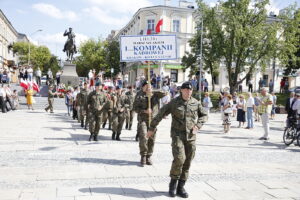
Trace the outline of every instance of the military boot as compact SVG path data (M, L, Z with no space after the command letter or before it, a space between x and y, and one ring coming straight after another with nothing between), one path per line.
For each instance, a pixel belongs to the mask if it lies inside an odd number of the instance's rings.
M121 141L120 136L121 133L119 132L117 132L116 140Z
M91 133L89 139L89 141L92 141L94 135L95 134Z
M146 156L141 156L141 165L143 168L146 163ZM175 192L175 189L174 190Z
M126 131L129 127L127 122L125 127Z
M96 135L94 135L94 141L98 141L98 136Z
M179 180L177 190L177 195L183 198L188 198L188 194L184 188L185 182L187 181L183 180Z
M81 125L82 129L84 126L84 122L85 121L81 120Z
M132 124L130 124L128 129L131 130L132 130Z
M111 130L111 124L109 124L109 126L108 130Z
M105 128L106 124L106 123L107 122L103 123L102 128Z
M171 179L170 183L169 184L169 195L170 197L174 197L177 195L175 193L177 185L177 179Z
M136 134L135 140L138 141L139 141L139 137L138 136L140 135Z
M148 165L152 165L153 163L152 164L151 156L147 155L149 156L146 156L146 164Z
M112 140L115 140L116 138L116 133L117 132L113 131L112 138Z

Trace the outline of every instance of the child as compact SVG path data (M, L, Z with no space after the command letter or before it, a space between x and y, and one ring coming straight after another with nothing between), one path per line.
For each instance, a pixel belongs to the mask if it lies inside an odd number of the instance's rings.
M12 98L13 102L13 105L15 109L18 109L19 105L19 97L17 91L18 90L13 90Z

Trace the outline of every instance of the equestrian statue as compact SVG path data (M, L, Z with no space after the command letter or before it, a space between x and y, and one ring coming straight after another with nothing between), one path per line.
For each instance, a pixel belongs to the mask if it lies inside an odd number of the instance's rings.
M68 32L66 29L63 35L63 36L67 36L68 38L66 42L65 43L64 47L63 52L66 52L67 57L67 61L68 61L72 62L73 58L73 55L77 53L75 41L75 36L74 32L73 32L71 27L70 27Z

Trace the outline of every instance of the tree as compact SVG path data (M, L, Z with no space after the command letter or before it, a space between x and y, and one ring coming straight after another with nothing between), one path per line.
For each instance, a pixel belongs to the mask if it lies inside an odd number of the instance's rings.
M106 71L107 67L106 60L106 56L104 48L104 42L99 39L98 40L90 39L80 45L79 49L80 55L75 58L76 68L77 72L79 76L85 76L85 78L88 74L89 70L94 69L97 71Z
M192 48L192 52L185 55L182 59L183 64L186 68L191 67L191 73L195 74L198 70L197 62L197 58L200 54L201 33L203 30L203 36L202 34L203 42L202 58L203 60L203 69L207 71L211 74L212 84L212 90L215 91L215 86L214 77L219 74L219 69L222 52L221 46L223 37L220 33L222 28L217 15L217 8L211 8L199 1L199 6L201 9L201 17L203 17L203 24L198 23L198 30L194 37L188 42Z
M215 51L212 55L214 55L224 63L228 76L228 80L231 93L236 91L238 85L253 74L254 74L256 70L264 70L266 66L277 54L282 47L282 43L288 46L290 45L290 41L284 40L280 42L280 38L276 34L283 28L283 21L279 19L271 23L267 21L267 11L265 8L269 1L267 0L254 1L248 0L229 0L225 2L221 2L213 8L214 12L208 12L209 9L199 0L198 3L198 13L204 13L204 20L206 20L208 24L206 30L204 24L204 37L208 37L212 38L211 42L217 41L215 48L208 48L206 52ZM196 43L200 43L199 39L194 38ZM245 72L243 76L242 76L241 72ZM215 24L210 27L208 26L211 24ZM204 55L206 50L204 49Z
M43 70L43 73L47 73L48 69L51 69L52 73L55 74L56 74L58 70L61 70L61 66L59 64L58 57L54 55L51 55L51 57L49 61L45 66Z
M278 16L285 22L283 25L283 30L284 30L282 34L285 41L290 41L287 43L288 42L283 42L281 43L281 47L279 52L278 55L281 61L286 65L285 67L284 74L287 75L292 75L296 73L300 68L300 9L296 10L296 5L292 5L287 8L286 8L280 12L285 13Z
M32 64L34 69L35 69L38 67L40 67L41 71L47 65L50 60L51 56L50 50L45 46L35 46L34 44L25 42L17 42L13 44L13 53L17 54L19 57L21 66L22 65L27 64L29 59L29 44L30 46L30 64Z
M106 41L104 47L105 45L105 50L106 58L105 60L107 65L106 74L108 76L112 76L118 74L120 71L121 73L120 64L121 66L120 59L120 51L119 42L114 40L110 41ZM114 73L112 75L111 72L112 67L114 69Z

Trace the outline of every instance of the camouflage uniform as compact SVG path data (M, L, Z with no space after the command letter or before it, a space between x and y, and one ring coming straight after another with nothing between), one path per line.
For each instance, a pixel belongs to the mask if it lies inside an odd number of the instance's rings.
M146 93L144 91L140 90L136 95L133 107L134 111L138 114L138 126L139 144L141 159L141 164L143 165L144 160L143 162L142 160L147 159L147 164L151 165L152 164L150 158L153 153L154 144L155 140L155 132L153 136L154 137L149 138L149 140L146 136L149 128L149 114L143 112L148 109L148 97ZM151 105L152 113L151 118L157 114L158 112L160 103L160 99L166 95L166 93L157 91L152 93L153 94L151 98Z
M126 112L126 129L127 129L131 130L132 126L132 124L134 116L133 106L135 95L133 91L129 91L124 94L127 96L127 97L129 101L129 106L130 107L126 108L125 114Z
M115 139L115 135L116 136L116 140L120 140L120 136L121 132L125 119L125 109L129 107L129 102L127 96L126 96L122 94L121 95L117 94L113 96L113 119L112 128L113 132L112 139Z
M77 104L79 108L79 119L81 123L81 127L84 127L84 121L86 117L87 113L87 104L88 94L89 94L87 89L83 88L82 88L80 92L77 96Z
M94 140L97 141L97 137L100 129L101 118L102 114L102 109L105 104L106 104L107 100L107 99L104 93L100 91L98 92L94 91L89 94L87 102L88 106L89 116L89 130L91 134L90 141L94 136Z
M111 130L111 127L113 119L113 112L112 114L113 107L113 103L112 99L114 95L115 94L111 92L107 92L106 95L108 100L104 108L103 113L102 120L103 118L103 125L102 127L104 128L106 124L106 123L108 119L109 124L109 128L107 129Z
M171 102L160 109L158 113L153 119L150 125L149 131L154 131L159 123L163 118L169 114L173 115L172 116L171 134L172 142L172 149L173 159L172 166L170 171L170 175L171 179L169 193L171 197L174 197L174 193L178 179L177 195L178 195L184 198L188 198L188 193L185 191L184 186L187 179L188 179L190 166L193 159L195 155L196 145L195 146L196 135L195 131L192 129L196 126L199 130L201 128L206 119L207 114L202 108L201 103L192 97L186 101L180 96L171 101ZM192 88L191 86L188 87Z
M154 131L159 122L166 116L171 113L172 115L171 135L172 141L172 150L174 158L170 174L171 178L185 180L187 180L189 174L189 170L192 159L194 158L196 146L195 147L196 134L193 133L193 127L196 126L200 129L202 125L205 121L207 114L202 108L201 103L192 97L188 101L184 101L182 97L179 96L159 110L158 114L154 117L151 123L149 130Z
M47 113L50 108L50 112L53 113L53 106L54 98L54 94L51 89L49 89L48 94L48 107L45 108L45 109Z

